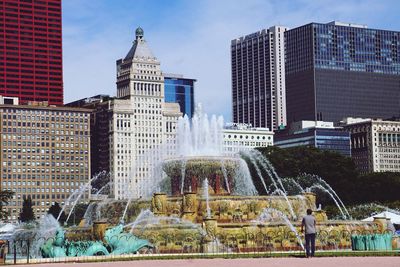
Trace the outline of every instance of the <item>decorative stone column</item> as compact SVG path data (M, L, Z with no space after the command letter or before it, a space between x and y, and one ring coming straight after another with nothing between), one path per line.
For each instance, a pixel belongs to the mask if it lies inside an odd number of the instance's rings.
M206 234L203 240L203 245L202 243L203 248L203 252L207 253L214 252L218 252L218 242L216 242L217 231L218 229L217 221L213 218L204 218L203 221L203 229L205 230Z
M166 193L154 193L152 200L152 212L157 215L165 215L167 211L167 198Z
M183 218L190 221L194 222L196 218L196 213L198 204L197 201L197 194L194 192L186 192L184 193L183 202Z

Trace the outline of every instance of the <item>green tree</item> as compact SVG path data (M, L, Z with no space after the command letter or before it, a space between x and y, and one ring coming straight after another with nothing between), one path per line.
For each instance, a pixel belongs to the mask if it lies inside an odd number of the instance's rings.
M54 218L57 219L62 209L59 204L60 203L56 202L51 206L50 205L49 211L48 209L47 213L53 215ZM66 215L64 211L63 211L60 216L59 221L62 225L64 223L66 219Z
M282 177L291 177L299 181L304 173L318 175L328 183L346 204L354 204L372 202L388 203L400 200L400 173L393 173L389 172L381 173L373 173L362 175L357 171L354 163L350 157L345 157L338 153L315 148L303 146L283 149L276 147L259 148L258 150L271 162L278 174ZM327 195L317 193L318 203L325 205L333 203ZM252 176L257 177L254 168L249 163ZM261 184L256 179L255 184ZM263 177L269 177L266 173Z
M34 221L35 219L35 217L32 206L32 200L29 194L28 197L23 196L23 201L22 210L20 213L20 214L19 218L21 222L27 222Z
M7 219L8 213L7 211L3 210L3 207L8 204L10 200L14 195L15 194L13 191L7 190L3 190L1 191L0 192L0 220L2 220Z

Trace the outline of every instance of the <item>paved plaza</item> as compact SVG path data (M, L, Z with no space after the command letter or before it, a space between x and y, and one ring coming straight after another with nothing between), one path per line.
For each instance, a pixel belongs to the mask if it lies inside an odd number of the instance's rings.
M144 260L132 261L110 262L88 263L59 263L37 264L33 265L36 267L67 267L71 266L88 267L150 267L154 266L159 267L209 267L207 266L216 267L278 267L348 267L346 266L355 267L400 267L400 257L320 257L311 259L303 258L265 258L243 259L214 259L172 260ZM33 266L31 265L18 265L21 266Z

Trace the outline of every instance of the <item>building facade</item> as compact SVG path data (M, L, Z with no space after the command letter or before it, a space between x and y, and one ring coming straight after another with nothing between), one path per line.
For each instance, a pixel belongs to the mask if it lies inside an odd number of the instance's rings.
M91 142L91 172L93 176L102 172L110 173L110 162L109 157L110 153L109 136L110 135L109 128L109 122L112 117L112 112L109 107L112 100L115 99L107 95L98 95L82 99L66 104L66 106L83 108L91 110L90 122Z
M8 220L17 221L24 197L31 196L35 215L38 219L46 214L50 206L56 202L63 204L72 193L88 182L91 176L90 167L90 110L77 108L48 106L45 102L28 105L4 104L4 101L0 106L0 128L1 157L0 182L1 190L7 189L15 192L14 197L5 208L10 214Z
M351 133L351 139L352 157L358 169L361 173L378 172L400 172L400 121L387 121L379 119L356 119L348 118L343 123L343 127Z
M4 0L0 2L0 94L5 96L18 97L21 104L31 101L46 101L52 105L63 105L63 100L62 47L62 31L61 8L61 0L48 0L34 1L12 0Z
M168 103L178 103L180 107L180 112L186 115L190 118L192 118L194 111L195 106L194 97L194 84L196 81L195 79L185 78L181 75L177 74L164 74L164 78L165 102Z
M233 122L250 124L256 127L268 128L274 130L287 124L286 107L286 96L284 40L284 34L287 30L287 27L275 26L231 41L232 90L232 106Z
M244 151L256 148L257 147L264 147L273 146L273 139L274 133L266 128L255 128L250 125L233 123L225 126L223 130L223 143L224 153L227 155L233 155L241 151Z
M274 138L274 145L281 148L286 148L300 146L307 146L336 152L349 157L351 156L350 136L349 132L345 131L340 127L334 127L333 122L311 121L299 121L301 122L292 123L288 129L277 132Z
M286 52L286 94L288 123L304 120L319 120L338 122L345 117L379 117L386 118L399 115L400 87L400 32L383 30L370 29L363 25L358 25L333 22L327 24L311 23L285 32Z

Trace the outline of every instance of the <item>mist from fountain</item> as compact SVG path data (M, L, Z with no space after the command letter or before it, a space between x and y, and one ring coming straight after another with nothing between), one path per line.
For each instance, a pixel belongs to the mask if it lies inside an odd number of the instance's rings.
M156 215L149 210L150 209L141 210L141 211L134 221L125 225L124 224L124 228L130 228L130 233L134 233L136 231L143 232L147 228L162 225L171 225L169 224L176 225L185 226L185 227L198 230L200 234L204 236L206 233L204 229L202 229L200 225L194 223L175 216L164 216Z
M180 157L197 156L218 156L223 155L223 142L222 131L224 122L222 116L216 117L214 114L209 121L208 115L203 113L201 105L198 105L192 119L191 119L186 115L178 120L177 131L177 151L176 156Z

